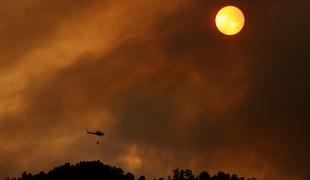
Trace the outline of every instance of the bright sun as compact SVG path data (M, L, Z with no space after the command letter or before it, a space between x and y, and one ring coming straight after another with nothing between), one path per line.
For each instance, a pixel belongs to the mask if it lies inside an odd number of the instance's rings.
M216 24L216 25L220 32L227 35L234 35L240 32L244 26L245 20L244 16L241 10L236 7L232 6L227 6L223 8L217 13L215 20Z

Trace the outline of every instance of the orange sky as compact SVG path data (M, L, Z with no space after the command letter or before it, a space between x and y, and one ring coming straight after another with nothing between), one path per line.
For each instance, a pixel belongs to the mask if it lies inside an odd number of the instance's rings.
M30 0L23 2L12 0L2 0L0 4L0 140L0 177L17 176L25 170L34 173L68 161L73 163L83 160L97 160L122 167L138 175L155 176L165 176L175 168L192 168L195 172L208 169L212 174L220 170L245 176L253 176L265 180L284 179L309 179L309 115L307 105L309 98L309 63L308 59L309 19L306 8L310 3L306 1L268 1L250 2L241 0L233 3L244 11L247 23L243 31L235 36L227 37L216 30L214 19L216 12L231 1L149 0L114 1L84 0ZM103 129L107 134L98 146L95 138L85 134L87 128Z

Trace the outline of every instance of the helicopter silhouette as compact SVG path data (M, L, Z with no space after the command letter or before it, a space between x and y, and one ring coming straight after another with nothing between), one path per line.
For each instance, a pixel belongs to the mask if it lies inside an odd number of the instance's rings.
M87 134L95 135L99 137L106 135L101 131L99 130L92 131L87 130ZM97 144L99 144L99 141L97 141Z

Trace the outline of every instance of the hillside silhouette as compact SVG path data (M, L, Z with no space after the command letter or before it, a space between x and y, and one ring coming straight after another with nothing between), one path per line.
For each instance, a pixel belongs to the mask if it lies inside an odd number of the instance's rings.
M56 167L46 173L42 171L39 173L34 175L26 172L22 173L21 177L9 179L11 178L7 178L7 180L60 180L64 179L69 180L136 180L146 180L145 176L141 176L137 178L133 174L129 172L125 173L125 171L120 168L104 164L99 161L85 161L72 165L69 163ZM236 175L232 175L220 171L215 175L211 176L206 170L197 175L194 175L191 170L187 169L186 170L180 169L174 169L171 176L165 177L161 177L157 180L257 180L254 178L249 178L239 177Z

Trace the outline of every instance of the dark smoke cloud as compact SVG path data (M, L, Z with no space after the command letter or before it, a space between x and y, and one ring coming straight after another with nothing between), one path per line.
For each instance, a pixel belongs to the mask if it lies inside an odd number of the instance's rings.
M49 168L65 161L75 162L80 160L95 159L122 166L139 174L145 174L149 176L165 175L177 167L199 170L209 170L213 173L220 170L236 173L245 176L255 176L261 179L309 179L309 154L309 118L307 104L309 100L309 69L308 53L306 49L309 29L308 16L303 12L308 2L246 2L234 2L246 12L246 28L236 37L224 37L217 31L212 23L216 10L227 3L202 1L177 3L173 1L163 7L155 3L144 7L142 2L134 1L130 6L141 10L157 12L141 19L139 15L131 14L128 18L132 25L120 34L115 45L101 51L79 53L72 63L54 70L43 77L31 77L20 93L22 98L16 109L1 114L1 141L8 142L0 152L0 174L4 176L19 173L24 170L36 171ZM85 127L103 128L108 133L99 146L94 145L97 139L84 135ZM42 43L46 43L45 35L57 30L56 24L62 21L58 12L53 16L55 30L48 31L32 32ZM58 5L64 9L68 6L72 11L90 9L82 1L72 8L72 3ZM25 44L20 44L19 48L34 48L26 45L30 40L25 39ZM111 12L128 10L110 6ZM148 25L140 32L136 31L144 24ZM30 24L23 28L35 28ZM73 19L76 13L69 13ZM115 19L123 21L124 17ZM101 33L99 39L104 39ZM19 19L16 24L20 25Z
M29 50L37 48L43 45L55 36L54 32L64 23L74 16L80 16L81 14L79 11L84 8L91 8L97 1L93 0L89 1L82 0L72 1L49 1L31 0L26 2L12 1L2 1L0 9L0 30L1 34L0 36L1 40L0 44L1 62L1 68L5 67L9 64L14 63ZM101 3L104 5L109 3ZM105 5L101 8L104 9Z

